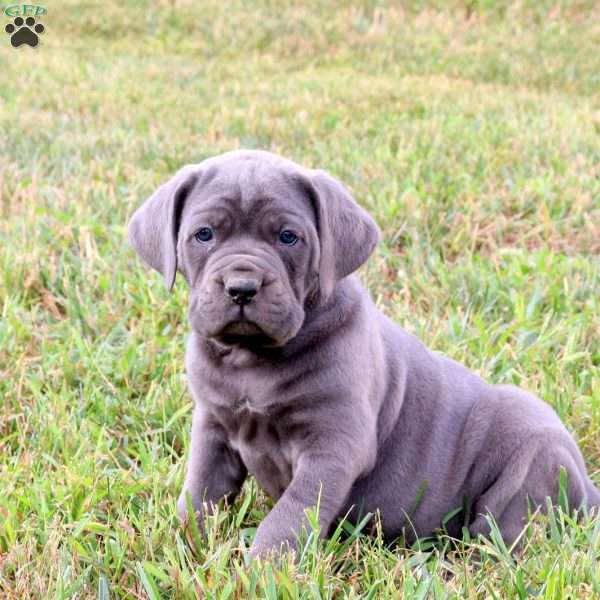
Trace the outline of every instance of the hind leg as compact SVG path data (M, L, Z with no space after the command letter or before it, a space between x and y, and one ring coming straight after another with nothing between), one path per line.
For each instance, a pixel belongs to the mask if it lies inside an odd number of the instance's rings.
M485 514L492 514L508 547L514 543L527 523L529 510L546 510L546 498L550 497L553 504L557 503L559 492L559 476L561 467L567 471L567 497L570 509L580 508L586 501L586 484L587 480L581 456L573 440L561 433L552 433L544 436L535 436L526 441L515 451L494 483L474 504L474 519L469 526L470 533L475 536L479 534L488 535L490 530Z

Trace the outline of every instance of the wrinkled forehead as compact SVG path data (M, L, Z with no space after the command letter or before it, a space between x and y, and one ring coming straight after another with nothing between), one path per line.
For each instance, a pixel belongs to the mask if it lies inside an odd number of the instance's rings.
M190 201L184 212L200 208L207 210L226 207L244 215L259 215L265 210L287 212L300 217L312 218L313 214L312 204L302 185L300 176L282 165L256 160L234 160L219 164L209 165L203 170L190 195Z

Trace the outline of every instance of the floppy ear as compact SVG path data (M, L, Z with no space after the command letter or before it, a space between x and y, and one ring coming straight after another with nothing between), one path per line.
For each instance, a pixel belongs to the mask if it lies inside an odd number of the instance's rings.
M128 223L128 238L131 245L143 261L163 275L167 288L171 290L175 280L177 269L177 243L181 214L186 198L198 179L199 172L196 165L189 165L179 170L170 180L163 184L135 212Z
M320 243L319 282L321 296L326 299L331 293L336 283L341 279L352 273L366 261L379 240L380 232L374 220L354 199L341 183L324 171L312 169L309 173L309 189L316 215Z

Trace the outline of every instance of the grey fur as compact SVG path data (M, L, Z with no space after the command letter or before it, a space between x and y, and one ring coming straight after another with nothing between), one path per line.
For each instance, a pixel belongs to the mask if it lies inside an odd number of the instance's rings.
M336 517L379 511L385 536L391 539L404 531L408 540L432 533L450 511L462 505L465 510L447 524L450 534L459 535L463 524L475 535L489 531L485 514L493 514L507 543L513 543L525 523L529 499L533 508L544 505L547 496L557 500L559 467L565 467L568 477L568 498L571 507L600 505L600 494L588 476L578 447L551 407L529 393L512 386L492 386L456 362L433 352L378 311L353 273L368 257L380 237L376 224L339 183L322 171L310 170L267 152L237 150L182 169L137 210L129 223L130 241L140 256L172 285L177 268L190 286L189 321L192 331L185 354L189 385L195 403L187 474L177 510L186 518L185 493L189 493L199 517L223 496L234 499L249 471L277 503L257 530L252 551L257 555L290 543L307 523L305 510L320 501L321 532L326 535ZM247 282L257 293L246 305L233 302L227 290ZM277 240L281 229L292 229L301 239L288 247ZM215 238L199 243L193 235L203 226L214 227Z

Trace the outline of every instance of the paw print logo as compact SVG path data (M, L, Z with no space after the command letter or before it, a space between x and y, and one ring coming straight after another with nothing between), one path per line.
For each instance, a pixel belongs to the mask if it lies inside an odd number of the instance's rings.
M10 23L5 26L6 33L10 35L11 45L16 48L24 44L34 47L38 45L39 39L38 35L44 32L45 28L41 23L37 23L33 17L27 17L25 20L19 16L14 19L13 23Z

